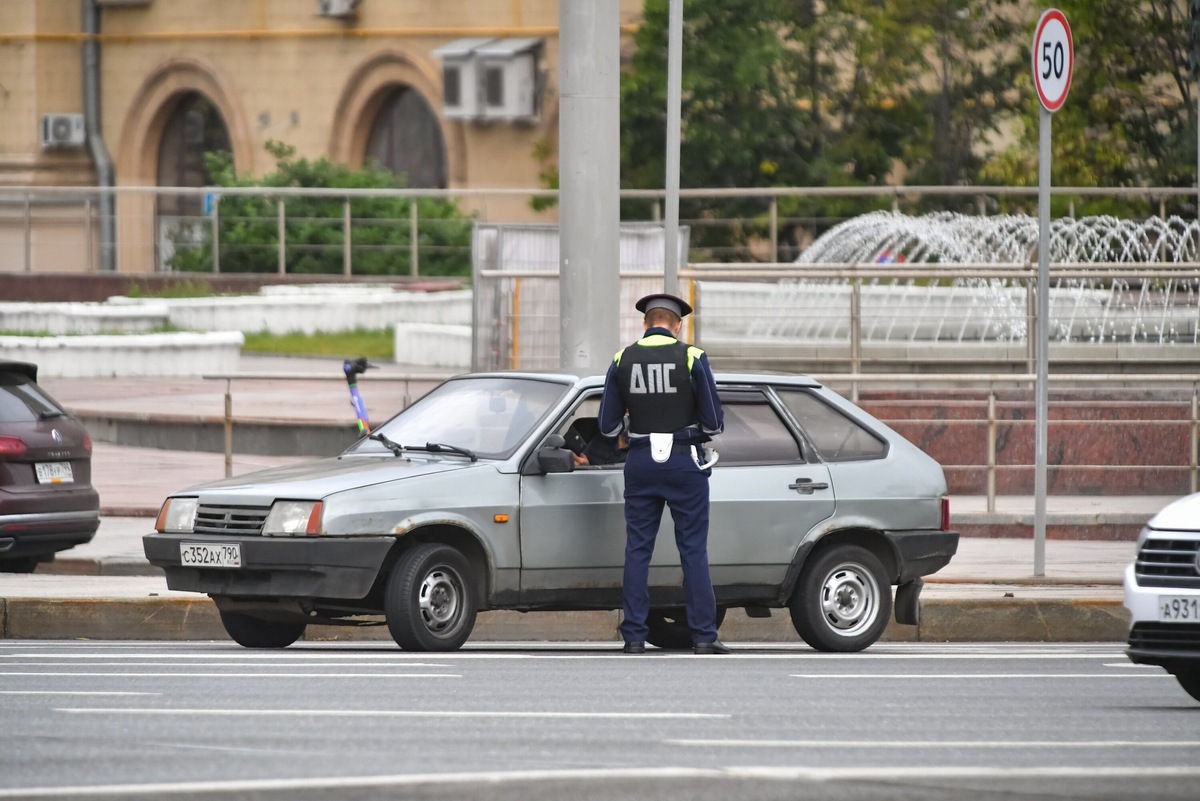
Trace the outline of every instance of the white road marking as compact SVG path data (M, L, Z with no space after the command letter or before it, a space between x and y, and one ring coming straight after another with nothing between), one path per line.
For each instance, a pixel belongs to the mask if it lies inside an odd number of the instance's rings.
M107 667L124 667L133 670L148 667L174 667L193 670L200 668L231 667L251 668L255 666L240 662L223 662L219 661L196 663L181 663L176 661L148 662L90 662L85 664L55 661L32 661L8 664L3 667L21 668L36 667L84 668ZM455 667L451 665L426 665L404 662L387 663L373 662L338 662L333 664L325 663L313 665L285 661L267 665L278 669L293 668L300 670L311 667L325 670L351 668L368 668L379 670L391 667L407 669L417 667L439 667L449 669Z
M1159 741L1130 741L1124 740L1096 741L885 741L837 740L803 740L665 739L664 744L693 747L747 748L857 748L877 749L942 748L955 749L982 748L986 749L1055 748L1200 748L1200 741L1175 740Z
M165 715L174 716L191 715L255 717L376 717L423 718L510 718L533 719L727 719L733 717L727 714L654 712L588 712L453 710L347 710L325 709L277 709L131 708L58 708L53 711L74 714Z
M183 660L235 659L299 664L308 660L324 660L335 662L345 659L389 659L407 666L452 667L463 661L502 661L509 660L542 661L565 660L569 661L608 660L624 656L618 645L595 652L546 654L509 652L497 653L457 652L449 658L453 663L406 662L399 653L372 655L352 652L319 656L303 655L239 655L226 652L203 654L27 654L0 654L3 658L96 660L101 659L121 659L133 662L139 659L158 658ZM838 660L851 660L858 662L889 660L940 661L944 660L1003 661L1028 660L1073 660L1120 659L1124 655L1119 653L1021 653L1001 654L887 653L856 652L852 653L822 653L805 649L791 653L770 653L748 650L740 646L732 646L733 652L728 659L719 660L769 661L774 660L828 662ZM671 659L696 660L690 650L662 650L651 647L639 661Z
M1000 768L988 767L784 768L745 766L710 769L694 768L641 768L585 770L547 770L379 775L371 776L233 780L220 781L22 788L0 789L0 798L31 797L58 798L120 796L164 796L174 794L267 792L272 791L399 787L426 785L488 784L547 781L580 781L716 779L755 779L820 782L866 780L899 781L964 778L1007 779L1049 778L1106 778L1151 779L1200 777L1200 767L1036 767Z
M176 660L202 660L213 659L247 661L268 661L291 662L320 661L339 661L348 659L381 661L386 660L393 660L411 667L449 667L453 665L442 663L414 662L403 659L400 653L363 654L359 653L308 654L281 652L269 654L254 653L250 654L217 652L188 654L168 653L128 653L114 654L99 652L101 653L72 654L62 653L50 655L45 653L17 654L0 654L0 657L10 659L35 659L92 660L111 659L134 660L154 658Z
M881 673L871 674L788 674L792 678L814 679L860 680L865 679L1042 679L1078 679L1082 678L1099 679L1120 679L1124 678L1153 679L1169 677L1169 674L1068 673L1061 674L1049 673L1008 673L980 674L956 674L950 673L928 674L899 673L885 674Z
M894 781L964 778L971 779L1091 778L1109 778L1150 779L1200 777L1200 767L1153 767L1149 766L1109 767L1074 766L1041 767L1027 766L1007 768L1003 767L913 767L806 768L802 767L730 767L725 769L725 775L741 778L823 781L871 780Z
M268 673L264 672L246 673L226 673L222 672L210 673L186 672L144 672L132 670L123 672L71 672L34 672L0 671L0 676L79 677L155 677L184 678L348 678L462 678L462 674L389 673Z
M50 691L32 690L28 691L20 690L0 690L0 695L39 695L70 696L159 696L163 693L152 692L94 691Z

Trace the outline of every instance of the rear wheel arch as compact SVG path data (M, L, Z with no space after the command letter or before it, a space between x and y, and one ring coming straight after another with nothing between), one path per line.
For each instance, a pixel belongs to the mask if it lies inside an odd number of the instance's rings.
M829 533L814 541L802 543L788 570L782 592L782 599L784 603L792 596L805 563L811 560L826 549L839 545L857 545L871 551L882 563L892 582L899 577L899 555L894 545L889 538L877 531L866 529L848 529Z

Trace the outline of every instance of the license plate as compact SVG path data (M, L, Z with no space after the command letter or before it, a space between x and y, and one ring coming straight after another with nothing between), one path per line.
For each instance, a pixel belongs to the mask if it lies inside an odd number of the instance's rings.
M50 463L35 463L35 474L38 483L73 483L73 472L72 465L68 462L52 462Z
M185 566L212 567L225 567L240 568L242 564L241 559L240 544L236 543L213 544L205 543L191 543L185 542L180 544L180 556L181 564Z
M1200 622L1200 596L1158 596L1159 621L1184 622Z

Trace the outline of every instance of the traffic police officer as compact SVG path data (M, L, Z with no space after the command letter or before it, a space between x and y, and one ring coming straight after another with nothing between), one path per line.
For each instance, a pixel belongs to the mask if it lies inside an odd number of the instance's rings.
M635 306L644 316L644 335L639 341L617 353L607 373L598 419L600 432L614 437L627 426L629 449L624 471L627 542L624 562L622 632L625 653L644 654L649 610L648 572L664 505L670 506L683 573L687 617L696 654L725 654L730 650L717 640L716 609L707 554L709 503L708 469L701 468L704 441L723 430L723 413L706 355L701 349L678 340L683 318L693 311L687 301L663 292L642 297Z

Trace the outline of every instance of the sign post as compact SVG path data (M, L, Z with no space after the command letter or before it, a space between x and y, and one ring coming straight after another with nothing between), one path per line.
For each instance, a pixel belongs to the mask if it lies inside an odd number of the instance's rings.
M1068 22L1061 11L1052 8L1042 14L1036 26L1033 42L1032 63L1034 84L1041 106L1039 118L1039 189L1038 193L1039 221L1036 333L1036 396L1034 554L1034 575L1039 578L1045 574L1045 559L1048 429L1048 350L1050 319L1049 288L1049 237L1051 162L1051 116L1063 105L1069 91L1073 67L1073 43Z

